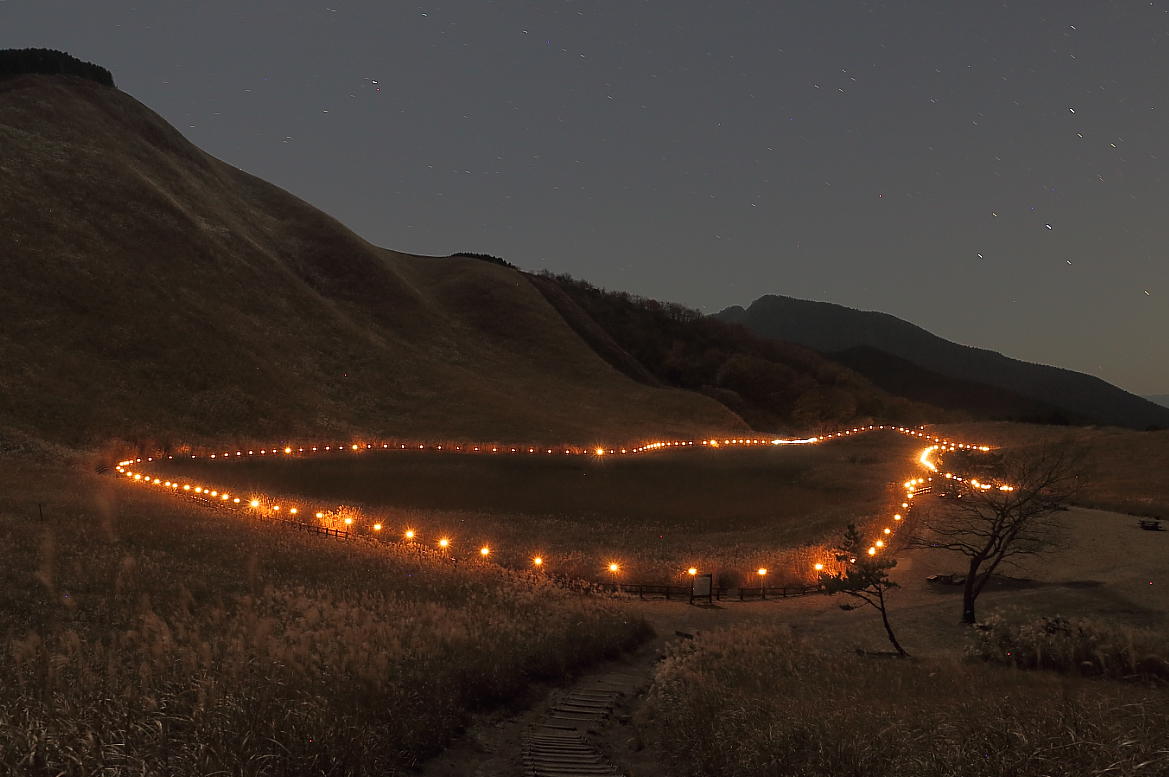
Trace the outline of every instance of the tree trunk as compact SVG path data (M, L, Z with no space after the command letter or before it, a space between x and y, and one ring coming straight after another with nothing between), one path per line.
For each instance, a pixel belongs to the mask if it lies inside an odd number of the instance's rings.
M975 601L977 594L975 590L975 583L978 571L983 559L979 558L971 558L968 573L964 584L963 601L963 622L967 624L976 624L975 605Z
M886 608L884 600L883 593L881 593L879 598L880 606L879 608L882 616L883 623L890 641L899 654L902 658L908 657L908 653L904 650L897 640L892 629L887 617Z

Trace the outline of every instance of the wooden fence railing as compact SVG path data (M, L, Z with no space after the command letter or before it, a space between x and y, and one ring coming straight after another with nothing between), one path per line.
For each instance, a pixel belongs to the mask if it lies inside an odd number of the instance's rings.
M822 585L812 585L752 587L731 588L727 587L714 587L711 592L716 600L738 597L741 602L751 598L786 598L810 595L823 592ZM688 600L691 594L691 587L687 585L598 583L593 586L603 591L619 593L644 599L648 597L662 597L668 600L673 598Z
M311 533L344 540L348 540L350 532L347 530L324 527L312 524L308 524L288 519L278 518L274 521L290 526L294 529Z
M741 587L737 590L741 601L754 597L765 599L769 596L773 598L784 598L804 596L823 592L823 587L817 584L809 585L765 587Z

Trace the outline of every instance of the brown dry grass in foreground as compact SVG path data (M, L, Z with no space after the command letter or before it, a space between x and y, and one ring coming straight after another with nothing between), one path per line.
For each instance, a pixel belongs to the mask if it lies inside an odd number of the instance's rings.
M427 561L362 542L345 543L292 533L283 527L194 508L157 494L74 471L7 460L0 476L0 633L6 637L0 659L0 772L12 775L164 774L197 775L393 774L436 752L456 735L470 710L523 699L533 683L556 680L644 639L648 627L595 597L583 597L488 566Z
M372 534L371 524L382 523L382 536L398 538L408 528L429 548L442 536L451 540L450 554L470 559L486 544L494 561L515 569L530 569L532 557L542 557L547 573L609 582L683 582L690 566L719 573L725 585L759 585L754 569L769 568L768 585L813 581L813 563L830 559L817 544L851 522L862 524L889 513L896 490L888 485L917 472L922 441L892 432L875 432L816 445L666 452L629 457L531 456L520 454L471 454L419 451L326 454L314 457L165 463L148 467L146 471L184 477L234 493L279 495L285 510L298 503L302 516L325 510L329 521L340 504L359 507L352 528ZM617 576L606 571L610 562L621 566Z
M930 432L957 440L972 441L1000 447L1024 446L1067 439L1084 446L1089 454L1088 485L1077 497L1075 503L1083 506L1137 515L1169 518L1169 431L1139 432L1114 428L1037 426L1025 424L987 423L930 426Z
M1169 694L1160 689L946 660L912 661L814 652L779 629L757 628L715 633L677 646L659 673L651 694L649 723L668 761L668 773L680 776L863 775L867 777L1048 775L1169 774Z

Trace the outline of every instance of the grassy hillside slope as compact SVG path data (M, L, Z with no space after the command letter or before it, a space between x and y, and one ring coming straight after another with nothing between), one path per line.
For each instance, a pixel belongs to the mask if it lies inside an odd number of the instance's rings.
M1062 368L1024 362L995 352L954 343L888 314L851 309L843 306L768 294L754 301L747 310L734 305L716 315L722 320L742 324L764 336L796 342L822 352L836 352L863 345L878 349L949 377L990 385L1044 402L1103 423L1142 430L1151 426L1169 429L1169 410L1095 377Z
M341 433L354 428L373 433L542 441L588 441L742 428L741 420L708 397L634 383L600 360L517 271L468 258L434 259L399 254L371 246L331 218L287 193L203 153L153 112L122 92L74 77L26 75L0 82L0 409L0 428L74 445L115 437L155 441Z

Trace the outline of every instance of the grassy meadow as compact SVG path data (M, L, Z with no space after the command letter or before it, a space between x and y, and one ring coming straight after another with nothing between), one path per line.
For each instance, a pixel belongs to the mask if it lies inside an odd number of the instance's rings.
M190 504L145 488L54 465L7 460L0 472L0 626L5 642L0 661L0 772L11 775L167 774L172 775L396 774L435 753L457 735L471 711L523 701L541 681L556 681L647 638L648 625L623 613L604 596L584 596L496 566L425 558L362 540L340 542Z
M759 584L749 571L767 565L770 583L807 579L824 542L848 522L887 517L905 477L919 473L920 438L875 431L813 446L694 449L624 457L383 451L247 459L150 462L151 472L261 501L261 510L216 499L216 509L144 483L98 476L74 465L7 458L0 470L0 673L0 773L17 775L123 773L276 775L404 773L445 748L476 712L523 706L551 684L645 641L650 627L618 600L553 584L552 577L653 583L684 576L687 565L720 571L728 583ZM1067 628L998 625L969 654L901 661L812 647L779 628L741 625L674 646L659 671L637 726L652 738L670 776L860 773L867 775L1156 774L1169 772L1169 700L1163 683L1169 673L1161 638L1124 636L1068 615ZM1108 432L1088 439L1101 458L1153 459L1158 436ZM308 519L355 532L347 542L297 532L272 520L276 503ZM1026 430L938 429L954 439L1003 444L1036 438ZM1130 482L1127 499L1156 494L1157 478ZM445 556L430 551L440 536L452 541ZM486 544L493 564L482 563L477 550Z
M1169 693L1164 686L1083 678L1070 674L1030 671L959 659L910 661L815 651L779 627L754 627L710 634L690 642L676 643L657 676L642 723L659 743L673 777L864 775L868 777L1048 775L1162 775L1169 772Z
M529 569L537 556L547 573L587 579L624 582L663 582L685 578L688 567L718 572L727 585L759 585L751 570L769 568L768 585L808 580L824 552L814 545L852 520L859 523L887 514L896 495L889 485L917 472L921 441L892 432L877 432L810 446L692 449L627 456L603 456L461 453L426 450L347 452L223 461L198 460L151 463L149 471L247 495L263 495L263 505L282 502L285 513L295 504L303 517L324 512L324 523L337 526L338 517L353 517L356 530L396 542L410 528L419 544L433 548L439 538L449 538L451 556L471 558L486 544L494 561L514 569ZM621 565L616 576L607 570L610 562Z
M902 579L906 589L895 593L890 618L903 641L908 633L927 657L906 660L847 651L838 626L826 612L818 620L792 621L801 639L785 626L735 626L674 644L657 675L639 724L653 742L669 777L851 774L864 776L1169 775L1169 645L1162 604L1144 598L1145 586L1163 583L1162 565L1132 571L1132 581L1108 560L1120 545L1103 522L1095 521L1060 554L1052 554L1042 580L1062 581L1066 591L1019 588L1017 597L984 604L992 615L972 630L945 620L926 627L921 618L940 592L921 589L922 582ZM1169 438L1166 434L994 424L930 427L931 434L1006 447L1069 439L1085 447L1092 461L1090 484L1077 501L1106 509L1164 515ZM1076 609L1093 606L1093 597L1068 595L1080 587L1101 591L1092 613ZM1131 521L1122 530L1142 534ZM938 644L922 643L930 633Z
M1076 503L1088 507L1137 515L1169 519L1169 444L1169 431L1141 432L1115 428L1042 426L1003 423L932 425L931 433L962 440L971 439L995 446L1007 447L1065 440L1084 447L1088 451L1087 486L1076 498Z

